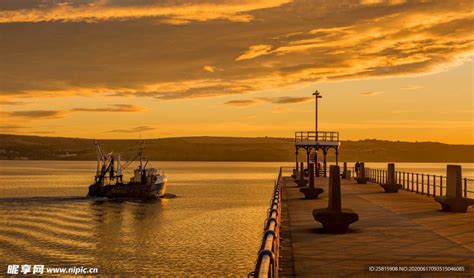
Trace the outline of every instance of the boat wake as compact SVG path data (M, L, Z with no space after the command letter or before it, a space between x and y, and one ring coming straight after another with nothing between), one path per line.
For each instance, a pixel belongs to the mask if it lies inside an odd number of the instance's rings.
M44 197L4 197L0 198L0 202L2 203L15 202L15 203L26 202L50 203L57 202L64 202L73 201L84 200L88 199L87 197L83 196L54 196L48 197L50 196L46 196Z
M172 199L177 198L177 195L170 193L164 193L166 194L162 197L160 198L163 199Z
M43 196L41 197L0 197L0 203L52 203L61 202L82 201L86 200L101 201L112 200L114 199L109 199L105 197L94 197L94 198L83 196ZM164 199L172 199L177 198L177 195L171 193L167 193L163 196L155 200ZM123 198L123 200L133 200L131 199Z

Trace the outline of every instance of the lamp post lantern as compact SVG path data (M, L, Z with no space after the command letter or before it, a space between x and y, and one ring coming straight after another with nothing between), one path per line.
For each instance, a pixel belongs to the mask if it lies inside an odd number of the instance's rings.
M317 143L318 139L318 99L322 97L319 91L317 89L313 94L315 97L315 140Z

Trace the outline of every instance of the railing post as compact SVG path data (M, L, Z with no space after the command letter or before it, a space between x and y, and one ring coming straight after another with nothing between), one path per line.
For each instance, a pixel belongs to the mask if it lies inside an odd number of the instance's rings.
M418 177L419 179L419 175L417 172L416 175L416 193L420 192L419 191L419 180Z
M427 196L430 196L430 180L429 179L430 175L428 173L427 178Z
M408 172L406 172L406 190L409 191L410 187L410 180L409 176L410 176Z
M412 178L411 176L411 181L412 185L411 183L412 186L411 191L414 192L414 173L411 173Z
M443 180L441 175L440 177L440 196L444 195L443 194Z
M406 178L405 180L405 172L402 172L402 183L403 189L406 189L405 182Z
M433 196L436 196L436 175L433 175Z
M422 174L421 179L421 192L424 196L424 174Z
M467 178L464 178L464 197L467 198Z

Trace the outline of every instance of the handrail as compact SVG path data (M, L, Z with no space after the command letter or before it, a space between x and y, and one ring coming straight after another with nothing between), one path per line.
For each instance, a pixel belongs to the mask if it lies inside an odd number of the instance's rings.
M331 131L318 131L317 133L314 131L298 131L296 132L295 133L295 142L339 142L339 132Z
M442 196L446 191L446 176L430 174L399 171L395 171L395 177L397 184L402 184L402 189L428 196ZM377 183L386 183L388 174L387 169L365 168L366 173L365 174L369 181ZM462 178L463 188L463 197L474 198L474 190L470 190L469 188L474 188L474 179L464 177ZM356 175L354 166L352 168L354 177Z
M247 277L278 277L279 264L280 234L281 207L282 181L282 175L283 167L280 167L278 177L275 183L273 194L268 211L268 216L264 223L264 229L262 243L258 255L254 271L249 273Z

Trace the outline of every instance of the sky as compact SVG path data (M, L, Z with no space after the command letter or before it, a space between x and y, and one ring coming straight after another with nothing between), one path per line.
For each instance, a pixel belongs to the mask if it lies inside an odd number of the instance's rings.
M341 140L378 139L408 141L434 141L457 144L474 144L473 84L474 14L472 1L344 0L159 0L0 0L0 133L32 135L98 138L145 138L191 136L293 137L295 131L314 130L314 90L320 91L323 97L319 102L319 130L340 132Z

